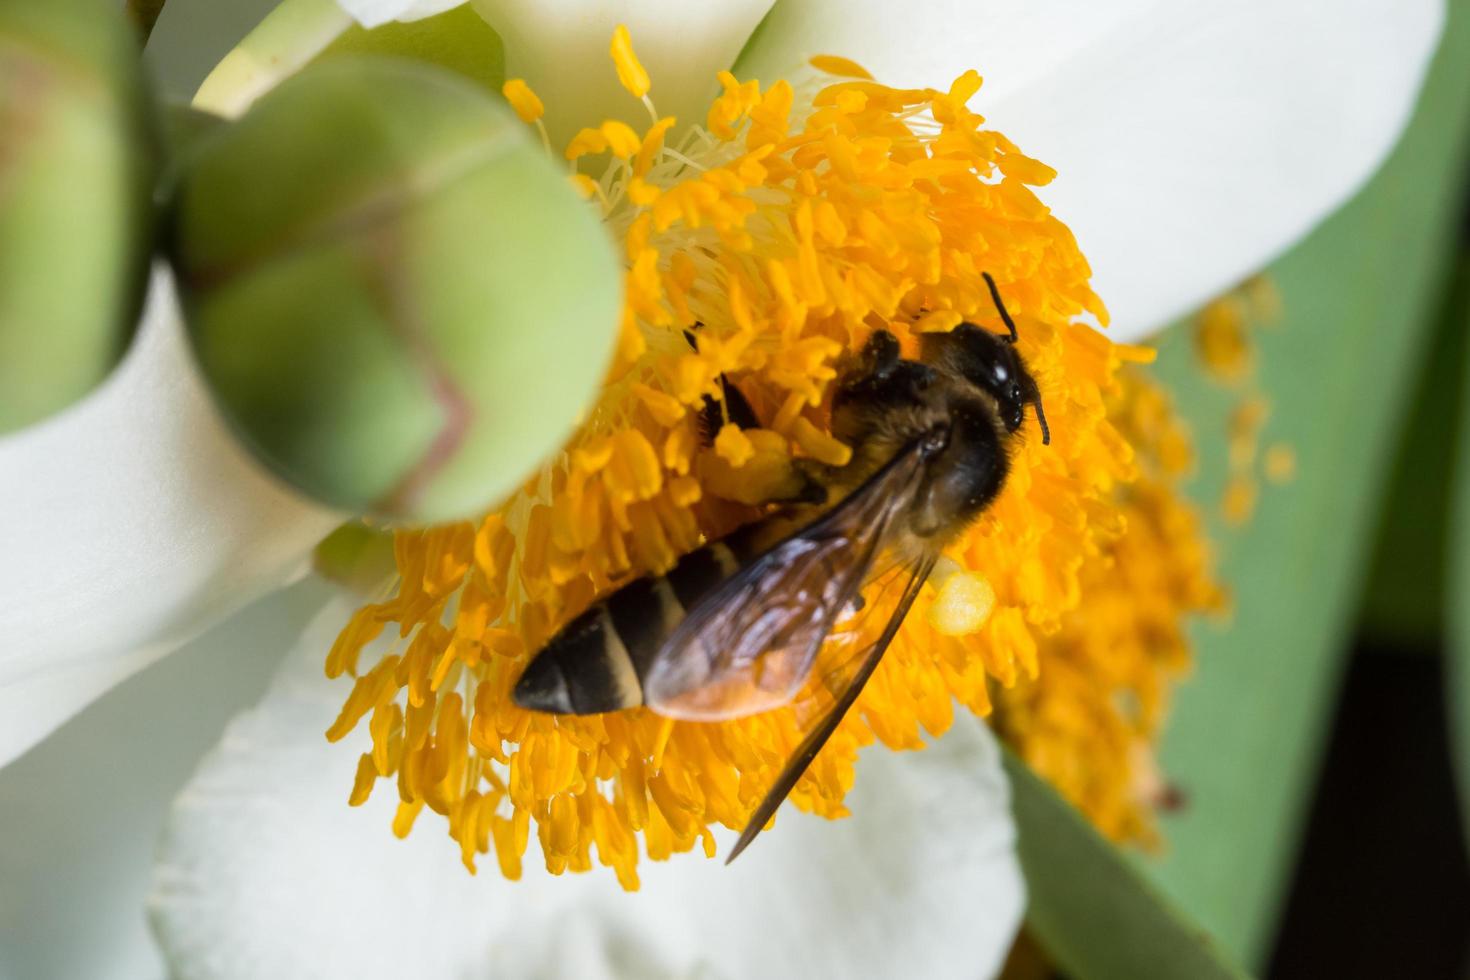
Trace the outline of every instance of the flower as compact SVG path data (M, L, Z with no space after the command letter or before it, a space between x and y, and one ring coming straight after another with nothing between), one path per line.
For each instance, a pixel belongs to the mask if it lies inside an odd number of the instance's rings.
M1161 6L1128 10L1128 16L1155 15L1147 31L1128 32L1108 13L1081 15L1058 4L996 21L981 43L996 45L989 54L957 25L975 25L984 12L932 10L933 18L910 15L903 31L874 31L875 8L846 8L840 18L818 3L778 9L750 57L779 57L783 20L797 33L791 45L844 51L886 78L904 81L883 58L883 45L898 37L920 37L925 59L900 51L900 66L942 66L946 57L962 57L985 66L994 87L1005 74L1004 49L1018 52L1012 105L1034 107L1028 119L1006 119L1001 98L988 116L1030 150L1087 186L1089 165L1099 174L1089 196L1063 211L1085 242L1121 337L1149 329L1263 262L1339 200L1381 155L1402 120L1439 17L1434 6L1358 11L1363 21L1342 19L1333 32L1258 29L1262 16L1280 24L1311 22L1305 5L1219 9L1208 30L1189 34L1191 46L1161 44L1185 15ZM1370 49L1374 57L1344 59L1356 72L1353 88L1284 83L1296 63L1289 45L1309 36L1350 53ZM73 569L85 566L97 536L80 536L68 551L64 522L55 522L49 538L24 554L52 554ZM93 592L67 596L78 604L20 624L20 635L47 635L48 628L96 605L97 623L109 612ZM1216 161L1219 131L1240 127L1265 107L1273 112L1260 139L1231 143L1232 156ZM213 860L231 850L220 841L250 828L202 817L196 831L210 843L190 853ZM1259 45L1272 55L1243 76L1219 69L1225 55L1245 62ZM1199 194L1199 182L1210 174L1231 176L1240 196ZM157 547L165 556L186 542L163 521L154 527ZM222 955L249 948L250 937L224 930L217 934ZM1170 111L1175 92L1188 92L1199 102L1188 118ZM172 600L165 612L193 616L199 608L188 597ZM1268 163L1280 153L1297 160L1287 181ZM1197 250L1179 247L1192 227L1211 230ZM1304 133L1302 120L1332 116L1334 125ZM654 64L653 39L635 29L643 55ZM99 495L129 474L101 472ZM330 902L291 907L300 921ZM236 543L220 565L256 552ZM1210 123L1170 129L1157 123L1168 119ZM1096 107L1121 105L1131 108L1125 119ZM1097 66L1127 61L1129 76ZM144 485L157 479L157 469L130 477ZM1137 50L1110 43L1120 38L1137 40ZM271 777L279 776L268 758L258 764ZM91 434L79 432L71 441L82 446ZM1156 84L1167 69L1169 92ZM526 73L543 96L550 90ZM323 780L315 769L300 780ZM1331 64L1301 56L1302 64ZM32 651L44 664L48 650Z
M533 866L514 888L467 875L439 835L415 834L405 841L383 841L394 800L378 793L361 811L345 809L340 786L325 775L350 768L355 748L321 740L319 719L331 712L340 692L321 674L320 655L351 606L341 598L322 608L278 673L262 706L236 719L196 782L174 803L148 906L177 977L498 976L690 976L703 969L725 976L779 975L789 971L863 973L874 963L905 959L927 975L947 976L960 961L993 972L1009 940L1016 913L988 914L998 903L974 896L1020 894L995 743L978 726L959 733L900 766L877 765L856 796L864 817L834 825L818 819L788 822L730 868L701 860L662 862L646 871L643 891L629 896L608 876L552 876ZM910 920L919 908L926 913L897 936L890 923ZM222 849L217 833L227 825L237 837ZM837 908L845 909L841 924L828 919ZM912 832L922 816L925 833Z
M675 145L665 142L674 120L660 114L625 27L617 27L610 48L621 84L649 110L642 133L615 119L579 129L565 147L578 183L625 245L627 269L622 340L608 382L577 437L501 506L481 520L397 533L397 594L358 610L327 657L327 675L356 678L329 739L366 725L373 746L360 757L351 802L362 804L379 778L394 782L401 800L393 831L404 836L425 806L444 816L470 870L478 853L492 851L507 877L518 878L532 831L552 873L606 864L629 890L637 887L640 849L654 859L714 843L711 826L741 827L802 739L812 707L803 703L718 725L674 722L646 709L585 718L553 718L517 708L509 693L530 655L614 582L667 571L681 556L754 516L748 506L779 496L793 478L793 453L841 466L858 450L822 431L837 360L882 323L912 350L923 332L951 330L963 319L1003 327L981 271L994 275L1021 329L1018 347L1041 382L1054 439L1021 442L1005 492L948 551L952 582L990 583L993 610L927 630L931 601L923 593L868 687L792 795L798 805L824 815L843 816L857 748L877 738L892 748L915 748L951 727L953 699L981 716L990 713L989 681L1008 687L1038 674L1037 642L1077 608L1089 556L1112 555L1127 502L1148 517L1155 510L1129 492L1138 478L1132 452L1104 409L1126 360L1150 360L1148 352L1111 343L1078 317L1107 319L1072 235L1032 192L1055 175L966 108L982 81L972 69L942 89L890 89L840 57L814 59L824 73L798 94L784 79L766 87L721 72L722 93ZM767 425L747 430L728 422L701 448L698 415L703 399L720 397L722 377L740 388ZM536 124L542 101L521 81L509 83L514 106ZM813 676L824 677L851 653L840 638L819 659ZM403 639L373 658L362 652L388 626ZM1124 662L1146 655L1143 643L1112 651ZM1176 631L1187 601L1162 614ZM1189 538L1164 549L1164 559L1194 547ZM867 601L884 609L880 588Z

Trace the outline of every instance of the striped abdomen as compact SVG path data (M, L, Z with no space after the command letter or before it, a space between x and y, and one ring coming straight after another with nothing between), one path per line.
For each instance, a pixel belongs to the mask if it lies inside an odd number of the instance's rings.
M738 570L747 558L743 545L752 535L739 533L704 546L683 557L665 576L640 578L592 606L564 627L532 660L514 689L514 701L526 709L562 714L594 714L634 707L643 703L642 681L658 651L698 600Z

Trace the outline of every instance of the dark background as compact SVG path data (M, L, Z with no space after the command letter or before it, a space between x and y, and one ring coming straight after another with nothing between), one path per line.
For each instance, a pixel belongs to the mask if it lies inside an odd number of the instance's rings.
M1378 531L1372 575L1362 597L1357 634L1267 976L1274 978L1361 977L1463 978L1470 975L1470 866L1466 850L1466 813L1456 785L1446 680L1445 617L1452 604L1470 601L1470 597L1447 595L1445 576L1449 555L1453 447L1461 444L1457 426L1464 416L1470 277L1470 215L1462 226L1460 280L1449 298L1419 381L1417 402L1402 435L1390 494Z

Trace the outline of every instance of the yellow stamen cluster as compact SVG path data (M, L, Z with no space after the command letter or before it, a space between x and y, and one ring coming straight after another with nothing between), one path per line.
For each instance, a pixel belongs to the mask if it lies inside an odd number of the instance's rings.
M1226 598L1213 580L1198 514L1179 497L1175 488L1192 464L1191 446L1161 390L1136 369L1124 373L1122 389L1109 399L1109 415L1137 452L1139 478L1118 487L1113 498L1124 528L1100 552L1083 562L1081 602L1063 617L1061 629L1040 642L1043 673L1000 692L993 724L1031 766L1091 818L1100 831L1115 839L1153 844L1155 810L1169 805L1174 794L1159 774L1152 753L1172 684L1190 665L1190 645L1184 629L1184 614L1222 612Z
M852 450L829 435L827 403L839 358L885 327L912 353L919 332L950 329L962 319L1001 329L980 273L992 273L1020 327L1020 346L1043 391L1052 445L1027 422L1005 492L946 554L952 585L938 610L927 587L861 698L791 796L797 807L840 817L858 749L876 740L894 749L916 749L952 724L954 701L980 716L991 712L991 690L1044 678L1039 657L1068 629L1099 569L1162 540L1125 536L1141 472L1109 408L1125 396L1119 369L1149 353L1111 343L1083 320L1106 318L1072 234L1030 190L1053 176L967 108L981 81L969 71L946 90L888 88L845 59L818 59L829 83L801 99L786 81L765 88L721 72L722 91L704 121L669 145L675 122L654 113L646 76L621 30L611 46L620 79L649 108L650 125L640 133L615 120L580 131L567 149L576 183L626 250L626 302L617 356L601 396L572 442L497 510L478 521L397 534L397 593L356 613L329 654L327 673L357 678L330 738L367 721L374 747L362 757L350 799L359 804L381 778L394 780L401 803L394 830L405 835L423 806L445 816L467 866L492 848L504 874L516 878L533 829L552 872L610 865L626 888L637 887L637 860L714 846L711 825L739 828L783 766L811 720L800 704L723 724L672 722L643 709L579 718L540 716L515 707L509 692L531 656L575 613L636 575L667 570L682 554L760 514L756 506L790 488L796 456L842 464ZM706 446L695 417L706 395L719 400L721 374L742 388L766 427L747 431L727 423ZM1151 614L1172 629L1189 603L1166 591L1150 597ZM540 106L522 83L506 89L521 115L537 121ZM367 664L361 654L391 625Z

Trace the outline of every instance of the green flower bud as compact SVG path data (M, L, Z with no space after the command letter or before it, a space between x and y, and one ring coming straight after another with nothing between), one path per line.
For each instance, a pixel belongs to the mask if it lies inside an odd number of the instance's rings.
M0 0L0 433L30 424L78 399L106 376L128 345L145 281L153 170L153 148L136 37L116 0Z
M448 71L408 61L343 57L309 67L260 100L245 116L202 140L176 188L172 248L191 334L202 367L230 421L270 467L303 490L334 506L425 523L463 517L493 505L564 441L601 380L620 318L621 270L602 224L516 118L494 96Z

